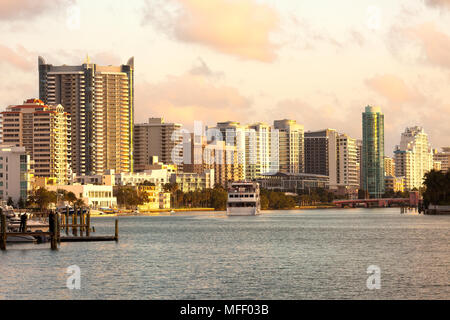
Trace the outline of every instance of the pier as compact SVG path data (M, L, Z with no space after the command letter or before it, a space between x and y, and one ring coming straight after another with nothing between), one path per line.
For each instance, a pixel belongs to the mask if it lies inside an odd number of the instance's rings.
M91 225L91 217L89 209L75 208L72 214L70 214L69 208L50 211L47 215L42 213L35 215L41 218L48 218L48 224L38 224L38 226L47 227L49 231L40 231L32 232L27 230L31 226L25 226L25 232L19 230L19 232L8 230L7 218L0 207L0 250L6 250L7 241L9 237L31 236L37 239L49 239L51 250L58 250L58 244L62 242L83 242L106 241L119 241L118 219L115 220L115 234L112 236L92 236L91 233L96 231ZM67 235L61 237L61 230Z

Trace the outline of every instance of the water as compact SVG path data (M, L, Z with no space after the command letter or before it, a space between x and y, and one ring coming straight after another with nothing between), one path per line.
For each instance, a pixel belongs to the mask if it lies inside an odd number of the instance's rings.
M60 251L52 252L48 244L36 245L8 245L8 252L0 252L0 299L450 299L450 217L403 214L393 209L312 210L267 212L258 217L227 217L223 214L195 213L181 216L133 217L120 217L120 242L62 243ZM81 290L70 290L66 288L67 266L78 265L81 269ZM381 268L381 290L367 290L367 268L372 264ZM114 234L114 218L93 218L96 234Z

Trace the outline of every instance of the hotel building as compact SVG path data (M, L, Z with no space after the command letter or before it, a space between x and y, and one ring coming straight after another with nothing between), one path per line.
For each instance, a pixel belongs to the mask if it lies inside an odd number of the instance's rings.
M422 127L415 126L413 127L406 128L404 133L402 133L401 138L400 145L396 146L396 150L394 151L395 159L395 166L396 176L405 178L404 182L405 190L409 191L415 188L418 189L422 186L425 173L433 169L433 155L431 147L428 141L428 137Z
M40 100L34 99L30 99L25 101L22 105L11 106L7 107L6 111L1 112L1 123L3 128L2 143L17 146L24 146L26 151L31 157L32 163L32 167L35 176L40 177L54 178L57 184L66 184L69 182L71 173L71 131L70 133L71 123L70 116L61 105L46 105Z
M438 152L435 148L433 151L433 160L441 163L441 170L446 171L448 171L450 168L450 147L442 147L442 151L440 152Z
M130 58L126 65L116 66L101 66L91 63L89 57L81 66L55 66L46 63L43 58L39 56L39 90L40 98L45 104L63 105L66 112L71 114L72 124L71 128L72 169L77 175L88 174L86 175L101 174L106 170L113 169L117 172L133 172L132 156L133 152L134 73L134 59Z

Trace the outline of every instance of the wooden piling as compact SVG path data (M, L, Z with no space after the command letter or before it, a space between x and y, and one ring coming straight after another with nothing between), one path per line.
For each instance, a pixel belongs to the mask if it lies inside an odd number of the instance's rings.
M115 241L117 242L119 239L119 231L118 222L119 222L117 218L115 221Z
M60 242L60 237L61 221L61 216L59 212L56 215L56 240L59 245Z
M50 234L51 249L53 250L57 250L57 224L56 213L52 212L49 216L49 227L51 235Z
M65 229L67 237L69 234L69 226L68 228L69 222L69 210L70 210L68 206L66 207L65 218L65 222L66 227Z
M3 211L0 207L0 222L1 220L0 227L1 236L0 239L0 249L2 250L6 250L6 241L7 233L6 235L7 230L6 221L6 215L3 214Z
M91 219L90 213L90 209L88 209L87 217L86 226L87 224L86 232L86 236L88 236L89 238L90 234L91 223L90 219Z
M73 225L77 225L77 209L78 208L74 207L74 211L72 217L72 223ZM72 232L73 236L77 236L78 235L77 228L78 227L74 226L72 228Z
M83 227L85 218L84 220L84 214L83 210L84 211L82 207L80 209L80 225L79 230L80 232L80 236L84 236L84 229Z

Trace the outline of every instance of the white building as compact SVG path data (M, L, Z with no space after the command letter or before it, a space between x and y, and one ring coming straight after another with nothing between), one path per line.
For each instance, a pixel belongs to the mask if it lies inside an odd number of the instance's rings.
M395 175L398 177L405 177L405 190L411 190L415 188L419 189L423 184L423 180L425 173L433 169L433 155L431 147L428 141L428 137L422 127L415 126L415 127L406 128L404 134L402 132L400 144L394 152L395 164Z
M31 189L31 175L30 156L26 154L25 147L18 147L6 145L0 145L0 200L7 200L10 196L16 205L20 198L21 199L26 202L28 195L28 193Z
M205 170L202 174L196 173L180 173L172 174L170 182L173 183L177 183L180 190L185 193L188 192L201 190L206 189L214 188L214 169Z
M338 136L337 151L338 166L337 171L337 186L343 186L352 188L355 190L357 190L359 186L359 176L358 169L357 148L356 139L351 138L345 134L341 134Z
M121 173L115 175L115 185L123 186L126 185L132 185L134 186L147 181L153 183L157 186L160 186L170 182L170 177L173 171L168 169L157 169L155 170L145 170L144 172L134 173Z
M101 185L94 185L90 184L88 185L75 184L71 185L47 185L46 188L50 191L56 191L59 189L65 190L68 192L73 192L77 198L81 198L88 207L95 208L110 208L117 207L117 199L113 195L113 186Z

